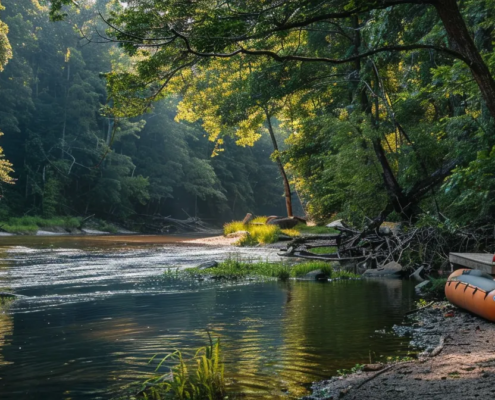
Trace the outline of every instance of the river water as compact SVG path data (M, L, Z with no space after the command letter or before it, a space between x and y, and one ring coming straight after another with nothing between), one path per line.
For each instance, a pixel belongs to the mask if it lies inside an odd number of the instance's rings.
M413 286L405 280L365 280L322 283L310 282L254 282L238 284L223 284L212 282L183 282L169 278L163 272L168 268L193 266L205 261L237 257L268 260L279 260L273 249L240 249L180 244L177 237L151 236L109 236L104 237L18 237L0 238L0 288L9 288L22 296L0 314L0 399L109 399L122 393L123 388L131 382L149 377L155 367L147 363L154 354L164 355L178 348L186 354L207 343L207 330L222 341L230 390L246 393L246 399L291 399L307 394L310 382L334 376L337 370L389 356L404 356L408 350L407 341L394 336L375 333L402 321L404 312L413 307Z

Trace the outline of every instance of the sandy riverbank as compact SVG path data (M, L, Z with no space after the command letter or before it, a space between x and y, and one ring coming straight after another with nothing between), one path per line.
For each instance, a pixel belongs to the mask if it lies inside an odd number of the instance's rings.
M206 237L198 238L183 240L182 243L192 244L199 245L224 246L230 246L235 244L239 240L238 236L234 237L216 236Z
M349 375L345 377L335 377L329 380L313 384L314 394L305 398L323 400L335 399L362 400L369 399L377 400L464 399L495 398L495 324L484 320L445 303L436 303L435 305L413 315L410 326L395 329L400 333L408 333L412 335L412 342L426 349L417 360L392 364L381 370Z

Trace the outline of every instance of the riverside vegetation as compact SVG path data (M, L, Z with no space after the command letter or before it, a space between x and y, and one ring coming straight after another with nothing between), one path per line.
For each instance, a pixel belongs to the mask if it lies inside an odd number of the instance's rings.
M291 278L300 278L311 272L318 270L329 279L344 279L359 278L359 275L340 269L327 262L317 261L304 262L290 265L290 264L279 262L278 263L263 261L245 261L234 258L230 258L215 266L204 269L199 268L175 269L168 269L165 273L166 277L181 279L200 278L209 277L217 279L234 280L252 278L287 280Z
M236 243L239 246L250 246L260 244L269 244L277 242L281 235L292 237L298 237L305 233L314 234L325 234L336 233L336 230L322 226L308 226L302 223L298 224L293 229L282 229L276 225L267 225L266 222L268 217L264 216L258 216L245 225L242 221L235 221L225 224L223 231L225 236L239 232L247 232L246 234L242 235Z

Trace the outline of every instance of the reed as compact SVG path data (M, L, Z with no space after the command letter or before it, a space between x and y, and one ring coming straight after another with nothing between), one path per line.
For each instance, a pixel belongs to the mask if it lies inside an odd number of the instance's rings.
M213 342L210 336L210 345L199 348L191 359L186 359L181 351L177 350L163 357L160 361L155 371L156 373L167 360L173 360L177 363L165 374L161 374L144 382L139 393L142 399L163 400L220 400L225 398L226 391L226 387L224 375L224 364L222 359L220 341ZM150 361L150 363L154 361L157 356L154 356Z

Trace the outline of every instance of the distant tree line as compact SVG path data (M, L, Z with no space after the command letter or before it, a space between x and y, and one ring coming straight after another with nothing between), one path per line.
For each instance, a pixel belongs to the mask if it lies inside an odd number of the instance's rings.
M79 10L62 22L54 23L49 20L50 9L44 3L28 0L6 0L2 5L6 8L1 13L0 36L0 60L5 66L0 75L0 129L4 134L0 141L7 159L12 163L14 184L3 184L0 205L0 218L27 214L49 217L57 215L96 215L113 221L122 221L136 214L159 214L185 218L189 215L220 220L243 216L247 211L270 214L283 212L283 187L276 168L269 157L273 149L268 137L251 148L240 148L230 139L225 140L226 152L211 158L216 143L209 141L205 131L198 123L175 122L176 108L181 95L160 100L144 115L129 119L104 112L115 101L108 97L105 74L116 67L131 63L114 43L88 43L81 34L87 25L102 25L96 10L107 7L105 1L82 3ZM10 164L6 163L3 178L8 181Z

